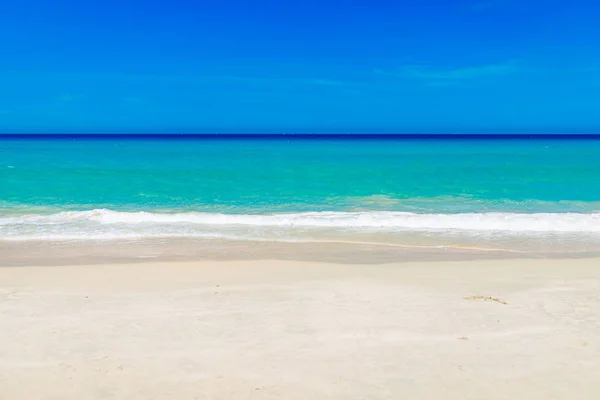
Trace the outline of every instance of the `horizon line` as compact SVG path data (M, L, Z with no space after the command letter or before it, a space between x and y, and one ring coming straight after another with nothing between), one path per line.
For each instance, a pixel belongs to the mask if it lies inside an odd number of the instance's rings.
M85 140L94 139L174 139L178 140L193 139L261 139L287 140L292 139L350 139L354 140L387 139L477 139L483 140L496 139L600 139L600 133L518 133L393 133L0 133L0 139L81 139Z

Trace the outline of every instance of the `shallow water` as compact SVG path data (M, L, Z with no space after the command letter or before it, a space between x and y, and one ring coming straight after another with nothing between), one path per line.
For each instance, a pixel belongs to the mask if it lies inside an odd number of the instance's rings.
M339 138L323 140L207 139L170 140L164 138L56 139L13 139L0 138L0 239L11 242L31 241L140 240L157 238L292 243L339 243L417 248L446 248L544 253L600 251L600 140L503 140L453 139L403 140L348 140Z

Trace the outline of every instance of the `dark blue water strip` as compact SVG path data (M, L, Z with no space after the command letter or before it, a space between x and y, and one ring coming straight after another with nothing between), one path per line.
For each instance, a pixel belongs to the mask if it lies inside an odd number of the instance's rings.
M168 134L75 134L71 133L59 134L0 134L0 140L76 140L80 141L99 140L111 141L120 140L159 140L163 141L180 140L303 140L342 140L346 141L367 140L453 140L479 140L483 141L496 140L577 140L581 141L600 140L600 134L180 134L176 133Z

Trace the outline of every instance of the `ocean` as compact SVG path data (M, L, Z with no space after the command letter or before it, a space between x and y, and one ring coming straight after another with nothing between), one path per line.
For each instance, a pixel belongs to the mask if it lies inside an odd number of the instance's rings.
M485 252L490 250L539 254L578 254L600 251L600 136L551 137L457 136L297 136L293 135L225 136L110 135L106 136L51 135L47 136L0 136L0 240L5 243L51 241L57 242L142 241L146 239L183 240L207 243L214 241L370 245L403 248L462 249Z

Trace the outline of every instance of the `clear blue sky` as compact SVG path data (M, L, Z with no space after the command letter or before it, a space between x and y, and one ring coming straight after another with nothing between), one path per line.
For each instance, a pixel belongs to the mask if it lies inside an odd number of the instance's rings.
M600 0L400 0L394 1L196 0L142 1L0 0L0 132L466 132L600 132Z

